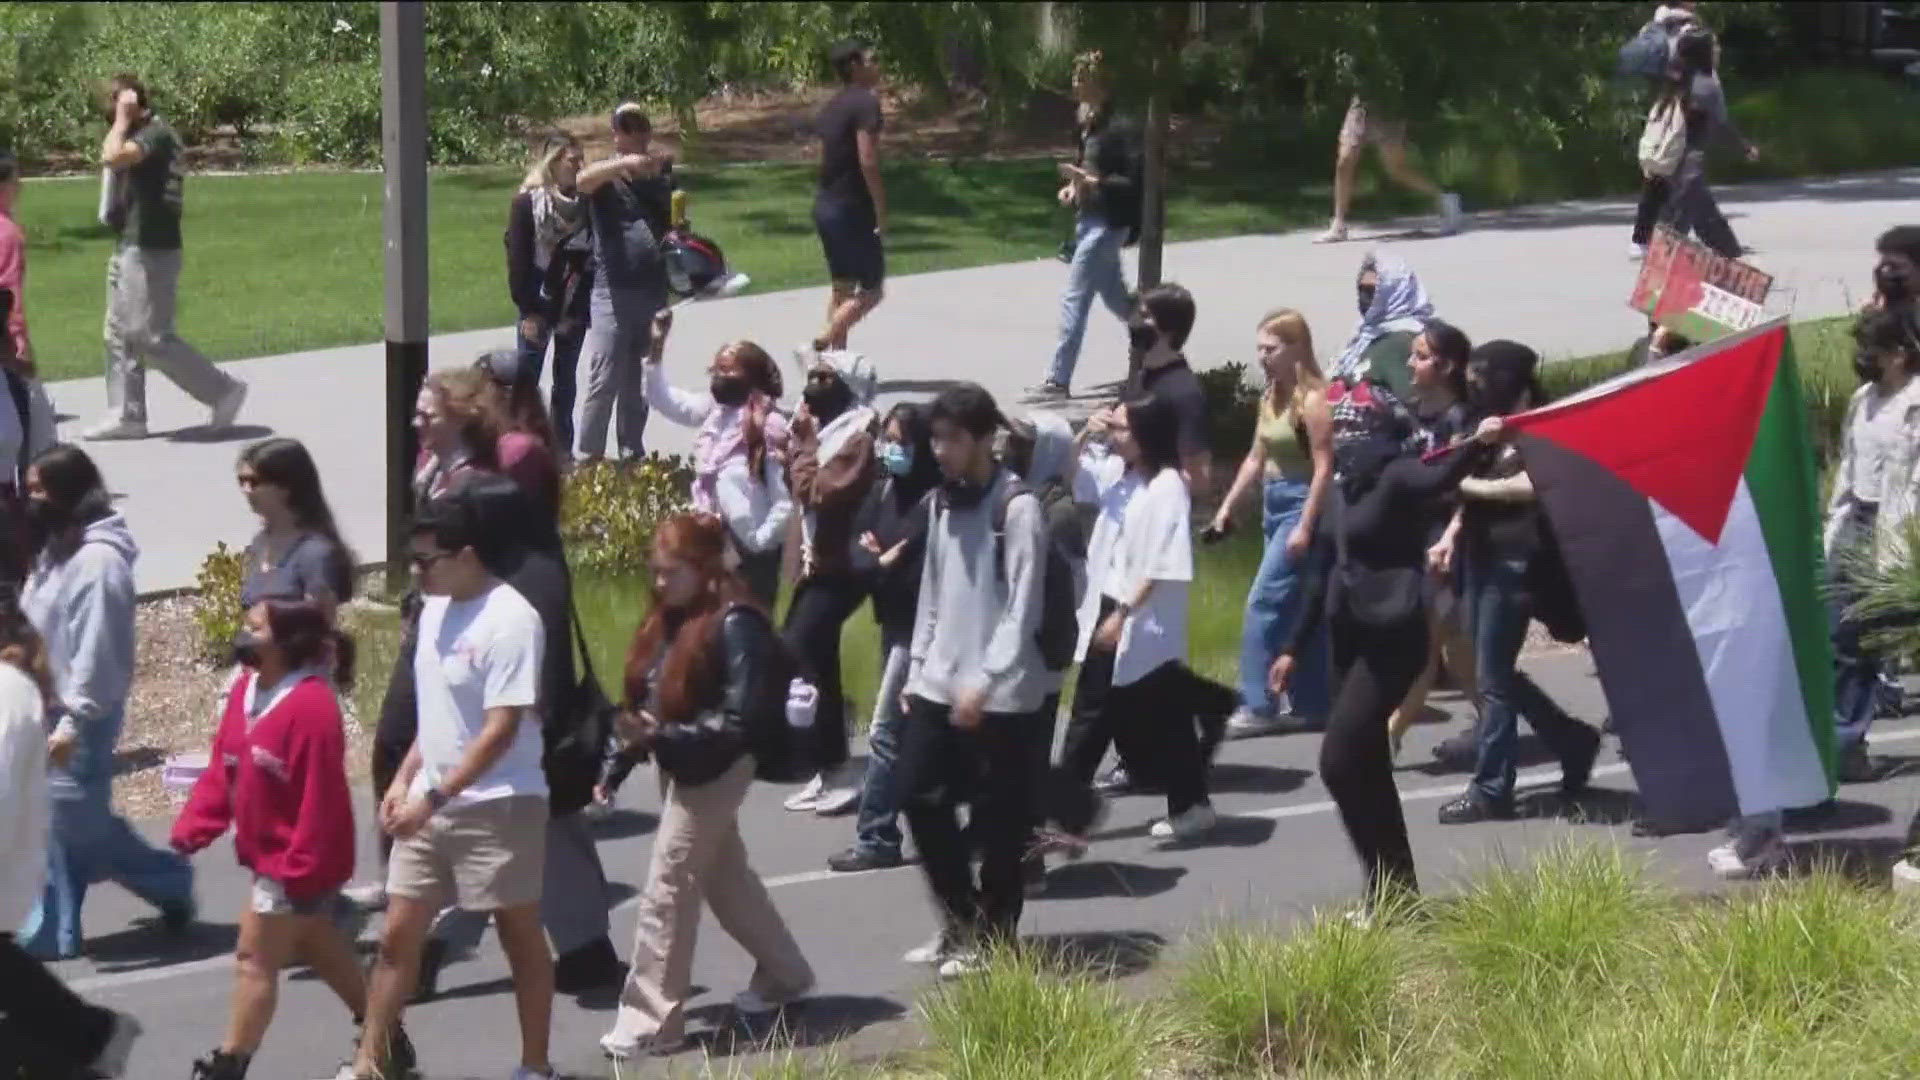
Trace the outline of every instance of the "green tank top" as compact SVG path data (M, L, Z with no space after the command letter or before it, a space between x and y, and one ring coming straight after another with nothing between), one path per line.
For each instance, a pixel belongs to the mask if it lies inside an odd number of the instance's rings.
M1311 457L1298 432L1299 417L1296 405L1290 400L1284 408L1276 410L1269 394L1263 393L1260 398L1256 436L1265 458L1264 478L1307 482L1311 480L1313 471Z

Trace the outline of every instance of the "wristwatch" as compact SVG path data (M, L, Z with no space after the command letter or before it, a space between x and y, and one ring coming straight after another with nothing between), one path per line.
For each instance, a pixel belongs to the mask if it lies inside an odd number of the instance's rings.
M450 797L436 786L428 788L424 795L432 810L437 813L449 802Z

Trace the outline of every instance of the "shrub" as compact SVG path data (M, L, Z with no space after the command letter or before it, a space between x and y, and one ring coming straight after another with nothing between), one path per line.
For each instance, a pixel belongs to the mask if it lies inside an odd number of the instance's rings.
M242 622L240 599L244 576L244 553L231 550L223 541L203 561L196 578L195 618L201 633L201 652L210 660L224 659Z
M616 573L641 573L646 570L654 531L660 521L687 508L686 496L692 473L682 459L653 454L640 461L620 464L600 463L578 466L568 478L561 513L561 530L574 568Z
M1210 448L1216 459L1237 460L1246 454L1255 430L1261 387L1249 381L1247 365L1235 360L1197 373L1204 395L1208 417Z

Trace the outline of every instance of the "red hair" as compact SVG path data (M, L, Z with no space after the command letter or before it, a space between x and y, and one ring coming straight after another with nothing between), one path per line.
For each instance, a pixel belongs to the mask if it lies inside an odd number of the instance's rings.
M643 706L657 693L658 716L661 721L686 721L696 716L702 702L716 698L722 682L723 662L716 649L710 647L716 639L719 619L736 603L758 606L737 574L727 566L729 543L726 527L718 516L707 513L682 513L660 524L654 542L657 555L685 564L692 569L703 585L697 599L687 607L670 608L656 590L650 612L637 630L627 658L624 674L625 705L632 710ZM648 677L658 666L658 686L652 685Z

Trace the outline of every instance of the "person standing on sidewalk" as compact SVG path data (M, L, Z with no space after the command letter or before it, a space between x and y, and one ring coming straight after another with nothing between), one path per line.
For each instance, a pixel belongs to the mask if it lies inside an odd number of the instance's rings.
M576 183L585 161L578 139L560 130L546 136L539 155L511 203L505 238L509 292L519 313L516 344L537 389L549 343L553 350L553 373L550 402L555 452L566 460L573 452L577 365L591 317L593 244L586 204Z
M1086 331L1091 304L1095 295L1123 324L1132 314L1132 299L1121 264L1122 249L1137 239L1141 222L1141 164L1136 131L1130 121L1115 114L1110 79L1099 51L1090 51L1075 58L1071 87L1078 102L1076 160L1059 166L1063 185L1057 193L1058 202L1077 211L1067 287L1060 301L1061 321L1057 348L1045 380L1030 393L1036 399L1067 398Z
M545 631L539 613L513 587L490 574L477 549L484 544L479 510L459 497L428 504L412 528L411 561L423 595L413 658L413 687L418 699L418 734L380 806L382 825L395 839L389 866L387 918L373 974L367 1021L355 1060L342 1068L337 1080L376 1078L406 1001L416 991L419 960L431 924L445 901L493 916L511 974L522 1042L513 1080L553 1080L548 1051L555 971L540 917L549 812L539 708Z
M1046 563L1044 514L1037 495L1005 489L1021 482L994 458L994 432L1006 424L992 396L978 385L964 383L941 392L929 408L932 447L943 477L931 511L906 687L906 711L895 774L909 826L941 918L941 939L924 959L938 964L941 977L957 977L980 970L983 947L1014 943L1025 896L1023 860L1035 821L1031 735L1055 683L1039 647ZM961 801L971 801L970 829L983 850L976 882L970 845L956 816Z
M1601 743L1597 731L1568 714L1516 666L1530 620L1529 567L1539 549L1543 523L1531 483L1517 450L1507 446L1477 474L1461 481L1460 563L1477 667L1476 678L1483 718L1478 727L1477 767L1467 793L1438 808L1440 824L1466 824L1513 817L1519 716L1523 715L1562 764L1562 792L1573 796L1585 788ZM1535 373L1539 358L1532 349L1511 341L1492 341L1474 348L1467 375L1473 411L1484 417L1502 417L1544 404Z
M710 513L676 515L660 525L651 554L653 607L634 637L626 664L624 735L648 751L658 764L662 809L641 899L632 961L614 1025L599 1043L613 1061L671 1052L682 1043L697 932L703 900L724 929L756 963L748 987L732 999L740 1018L769 1018L813 989L814 974L751 864L739 828L739 813L760 765L774 764L769 725L785 725L786 692L772 622L726 565L729 546L724 525Z
M118 196L107 208L108 221L119 239L108 265L108 296L105 328L109 414L83 432L87 440L141 439L149 433L145 382L146 366L154 366L210 411L209 428L222 431L232 425L247 395L247 385L225 373L175 333L177 294L182 262L183 146L172 128L150 108L146 89L137 78L122 73L108 81L110 128L101 146L102 164L114 173L112 186Z
M1330 226L1315 242L1320 243L1345 242L1349 234L1347 219L1362 151L1369 144L1375 146L1387 173L1400 184L1435 200L1442 235L1451 235L1459 230L1461 217L1460 199L1456 193L1446 192L1409 162L1405 122L1370 115L1369 106L1356 94L1351 100L1339 133L1334 178L1334 212Z
M666 268L659 244L671 224L671 198L675 187L672 157L650 150L651 125L641 105L626 102L615 110L611 123L616 156L581 170L576 187L587 200L593 240L593 273L589 321L584 347L587 370L578 446L579 457L593 461L605 457L609 422L613 423L621 452L628 457L644 456L643 436L648 414L643 385L645 357L649 348L653 317L667 302Z
M192 866L175 853L149 845L111 806L115 751L124 724L135 659L135 593L132 568L138 549L94 462L78 448L61 444L38 456L26 471L29 516L42 540L22 595L22 607L45 640L62 713L49 738L53 823L48 883L38 914L22 935L26 948L42 958L72 958L83 952L82 912L89 887L97 881L114 880L159 910L164 927L183 932L195 916Z
M30 915L44 888L48 863L49 789L46 725L47 703L56 699L56 688L44 642L11 596L0 596L0 861L0 986L0 1077L124 1076L131 1046L142 1030L135 1018L85 1003L16 941L10 929L21 925Z
M876 92L881 69L872 46L845 40L831 48L828 59L843 87L819 113L814 127L821 142L821 162L813 214L831 281L827 321L822 333L795 350L795 362L803 377L821 352L847 349L849 331L882 301L885 273L884 238L888 223L886 194L880 171L880 137L884 122L883 110Z
M1284 719L1267 688L1267 675L1292 623L1301 587L1301 565L1312 556L1312 541L1332 478L1331 416L1325 397L1326 381L1315 358L1309 325L1299 312L1283 308L1268 315L1257 328L1256 349L1267 381L1259 402L1254 440L1203 539L1217 540L1231 533L1233 508L1258 481L1262 490L1264 553L1248 592L1239 666L1240 702L1226 729L1229 737L1244 738L1280 731L1323 728L1328 708L1328 664L1324 638L1306 652L1290 693Z

